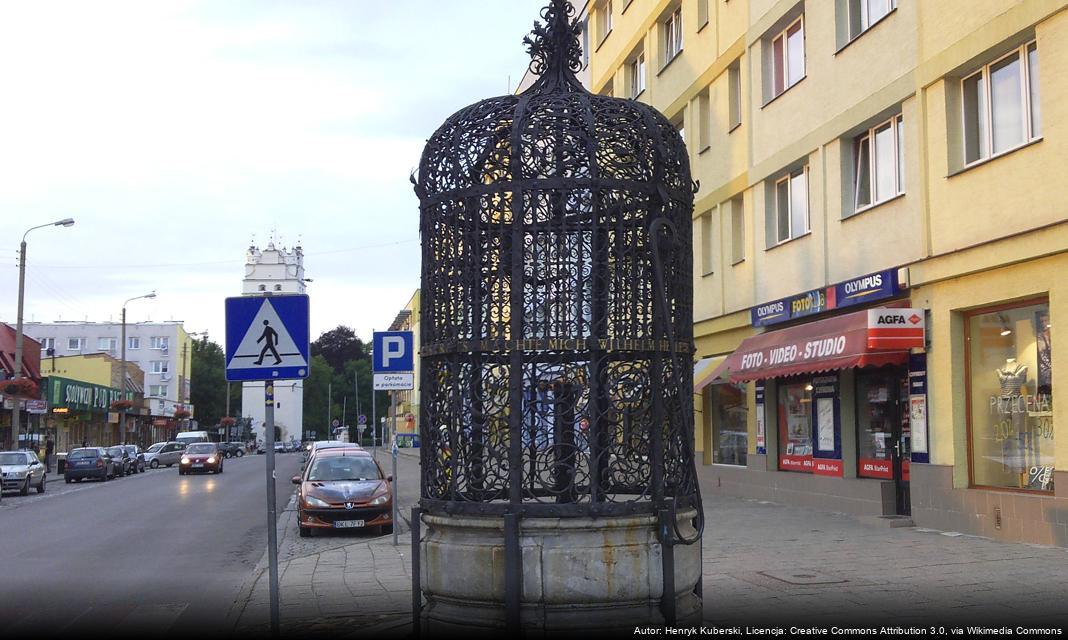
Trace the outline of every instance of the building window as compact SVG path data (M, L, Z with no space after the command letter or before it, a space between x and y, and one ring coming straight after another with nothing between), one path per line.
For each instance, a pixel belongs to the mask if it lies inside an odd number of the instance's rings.
M164 336L151 336L150 339L150 349L159 350L167 350L169 347L169 342L168 337Z
M697 28L699 32L709 21L709 0L697 0L697 14L698 24Z
M738 196L730 200L731 220L732 256L732 264L737 264L745 260L745 228L744 205L742 196Z
M151 373L156 374L165 374L169 372L169 361L151 361Z
M155 397L167 397L167 385L149 385L149 395Z
M998 59L962 80L963 131L965 164L969 164L1010 151L1041 136L1041 115L1039 101L1037 48L1035 42L1031 42Z
M854 211L858 212L904 193L903 118L899 115L868 130L854 140Z
M789 383L779 382L778 391L779 469L788 471L813 472L812 410L812 396L813 386L810 380Z
M713 219L712 212L710 211L703 214L700 219L701 236L701 261L702 275L710 275L713 273L715 264L715 234L713 231Z
M612 1L608 0L601 7L597 14L597 19L599 42L603 42L612 30L613 26L612 19Z
M582 58L582 62L583 68L587 67L589 63L589 42L590 44L589 29L590 26L588 14L582 21L581 26L582 40L581 38Z
M670 62L682 51L683 45L682 16L681 6L670 14L667 19L661 22L661 33L664 44L662 67L667 65Z
M728 88L729 110L728 130L732 130L741 124L741 117L742 117L740 60L737 60L728 67Z
M140 341L139 337L127 337L127 350L138 350L140 347Z
M699 149L703 151L711 146L711 120L712 116L710 99L711 95L710 88L706 87L698 96L696 108L697 106L699 142Z
M771 37L765 50L767 61L765 67L767 85L766 102L775 98L804 78L805 73L804 26L803 14L784 29Z
M713 463L745 466L747 462L748 440L747 418L748 412L746 383L731 384L730 383L709 385L711 397Z
M966 314L966 390L969 407L970 471L971 485L1043 491L1053 491L1054 448L1052 376L1051 321L1048 299L975 311Z
M644 51L640 51L637 56L629 65L629 78L631 98L636 98L645 90L646 86L645 74L646 68Z
M809 219L807 166L796 170L776 181L774 187L774 194L773 198L775 234L776 243L782 243L805 234L809 231Z
M67 350L70 351L81 351L83 347L85 342L85 338L69 338Z
M117 338L98 338L98 351L112 352L116 351L117 347Z
M41 347L42 351L55 350L55 337L49 338L43 338L39 340Z
M847 0L847 6L849 30L849 40L854 39L860 35L896 8L897 0Z

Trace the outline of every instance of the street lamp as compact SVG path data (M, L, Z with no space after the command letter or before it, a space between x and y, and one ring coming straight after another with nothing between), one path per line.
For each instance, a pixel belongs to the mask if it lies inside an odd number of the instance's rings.
M30 231L50 226L56 226L71 227L75 222L73 218L65 218L55 222L32 227L25 232L20 245L19 264L19 277L17 315L16 342L14 370L14 379L20 379L22 375L23 327L24 292L26 256L27 243L26 238ZM12 418L12 435L13 449L18 447L18 436L20 428L20 404L17 399L14 403Z
M121 367L120 400L126 400L127 384L127 372L126 349L127 345L126 336L126 306L129 302L140 299L152 299L156 297L156 292L153 291L147 294L131 298L125 301L122 306L121 319ZM119 445L124 440L126 431L126 412L125 403L123 403L120 413L119 432Z

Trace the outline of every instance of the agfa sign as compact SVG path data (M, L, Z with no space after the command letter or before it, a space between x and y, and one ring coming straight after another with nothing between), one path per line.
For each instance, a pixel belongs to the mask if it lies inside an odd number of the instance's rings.
M923 309L907 308L883 308L868 310L868 349L894 349L925 348L925 315Z

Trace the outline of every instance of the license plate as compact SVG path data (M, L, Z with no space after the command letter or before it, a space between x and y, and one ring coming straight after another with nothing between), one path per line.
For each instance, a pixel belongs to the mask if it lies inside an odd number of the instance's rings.
M363 520L339 520L334 522L335 528L355 528L364 527L365 521Z
M203 468L204 466L205 465L200 463L199 463L192 464L192 467L195 468Z

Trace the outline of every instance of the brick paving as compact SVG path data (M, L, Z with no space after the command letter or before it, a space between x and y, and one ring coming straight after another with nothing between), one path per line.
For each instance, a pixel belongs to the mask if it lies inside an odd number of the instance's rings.
M969 535L910 527L893 528L886 522L719 495L705 495L706 528L703 543L704 620L710 624L937 624L954 625L979 624L1062 628L1068 621L1068 549L1000 542ZM332 535L310 538L297 537L293 506L289 505L279 521L281 617L283 635L289 630L329 632L342 637L400 637L410 632L410 539L406 531L395 548L390 535L378 538ZM237 631L266 632L268 619L267 574L263 560L230 614Z

